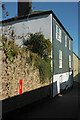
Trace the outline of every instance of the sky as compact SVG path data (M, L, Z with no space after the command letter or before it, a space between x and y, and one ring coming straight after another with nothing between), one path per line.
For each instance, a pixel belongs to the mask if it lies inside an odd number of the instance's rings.
M7 9L5 10L7 12L8 10L9 16L5 18L2 19L8 19L8 18L11 18L17 16L17 2L2 2L5 3L5 8ZM1 12L0 12L0 16L1 16ZM0 6L2 6L0 5ZM17 1L17 0L16 0ZM0 7L1 8L1 7Z
M63 25L73 39L73 50L78 56L78 3L76 2L34 2L33 5L33 10L53 10L53 11Z
M38 10L53 10L53 11L63 25L73 39L73 50L78 56L78 2L33 2L32 5L33 11ZM8 17L13 17L17 16L17 2L13 2L9 3L11 2L6 2L5 7L6 7L6 11L10 12L9 13L9 15L6 19L10 18ZM0 15L1 17L1 12Z

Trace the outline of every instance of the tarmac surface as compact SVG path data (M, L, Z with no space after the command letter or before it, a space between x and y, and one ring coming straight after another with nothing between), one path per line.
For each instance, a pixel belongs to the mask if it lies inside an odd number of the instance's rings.
M18 109L12 112L7 114L8 115L3 116L2 120L26 120L30 118L30 119L33 118L54 118L59 119L57 118L61 119L63 118L65 120L66 118L71 119L80 119L79 112L80 114L79 107L79 93L80 87L79 89L79 84L75 82L72 88L71 88L66 91L65 91L59 95L54 98L50 98L48 97L40 101L34 103L30 105L24 107L20 109Z

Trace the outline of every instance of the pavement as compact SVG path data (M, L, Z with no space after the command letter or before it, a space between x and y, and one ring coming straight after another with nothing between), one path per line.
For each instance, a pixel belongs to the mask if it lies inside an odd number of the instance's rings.
M57 96L53 98L50 98L48 97L42 100L36 102L30 105L28 105L20 109L18 109L12 112L7 114L8 115L3 116L2 120L10 120L8 119L13 120L11 119L16 120L25 120L33 118L52 118L61 119L59 118L63 119L62 118L65 120L66 118L71 119L78 119L80 118L79 113L80 113L79 108L79 89L80 91L79 84L75 82L74 83L74 84L72 88L68 89L68 90L63 92Z

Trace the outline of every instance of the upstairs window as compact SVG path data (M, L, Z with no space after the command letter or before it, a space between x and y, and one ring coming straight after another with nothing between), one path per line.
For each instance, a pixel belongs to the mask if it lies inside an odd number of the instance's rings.
M65 36L65 47L67 47L67 36Z
M61 34L62 34L61 30L58 26L57 24L56 27L56 39L60 41L61 43Z
M69 55L69 68L71 68L71 55Z
M69 50L71 50L71 40L69 38Z
M59 68L62 68L62 52L63 51L59 50Z

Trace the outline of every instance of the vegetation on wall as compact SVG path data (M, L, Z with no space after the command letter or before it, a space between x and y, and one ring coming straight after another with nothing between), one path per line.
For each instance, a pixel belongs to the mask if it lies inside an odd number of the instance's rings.
M43 34L40 32L38 32L34 34L33 33L29 33L28 36L29 37L25 40L24 38L23 43L25 46L26 44L26 48L30 50L35 53L36 53L42 58L43 56L43 59L46 55L47 56L51 55L51 43L49 39L45 39Z
M44 83L47 79L50 80L51 78L51 57L48 57L51 55L51 51L52 45L49 39L45 39L44 35L40 32L38 32L34 34L33 33L29 33L28 36L29 37L25 40L24 38L23 43L26 47L26 51L29 50L33 52L30 54L30 58L32 61L32 57L33 58L35 62L34 61L34 66L39 69L40 75L41 79L40 77L42 83ZM32 53L36 53L37 54L32 54Z
M17 56L19 51L19 47L16 45L15 44L13 40L11 41L6 38L7 37L2 37L3 49L6 56L6 60L7 58L10 62L14 62L13 61Z
M22 56L24 51L26 54L25 53L26 57L26 63L31 64L29 65L33 66L34 70L37 69L39 69L40 77L40 82L43 83L47 82L47 81L51 80L51 58L48 56L51 55L51 43L49 39L45 39L43 34L41 33L36 33L34 34L30 33L28 37L29 38L23 41L25 42L23 42L25 46L25 47L22 48L16 45L13 40L9 40L5 37L2 37L3 49L6 56L6 60L7 58L9 62L10 60L10 63L12 63L21 51Z
M30 52L30 56L28 60L27 58L28 61L27 62L31 64L32 62L34 66L34 71L37 67L38 70L39 68L40 78L41 83L44 83L50 80L51 80L51 66L50 61L51 60L45 61L45 59L43 59L37 54L30 51L28 52Z

